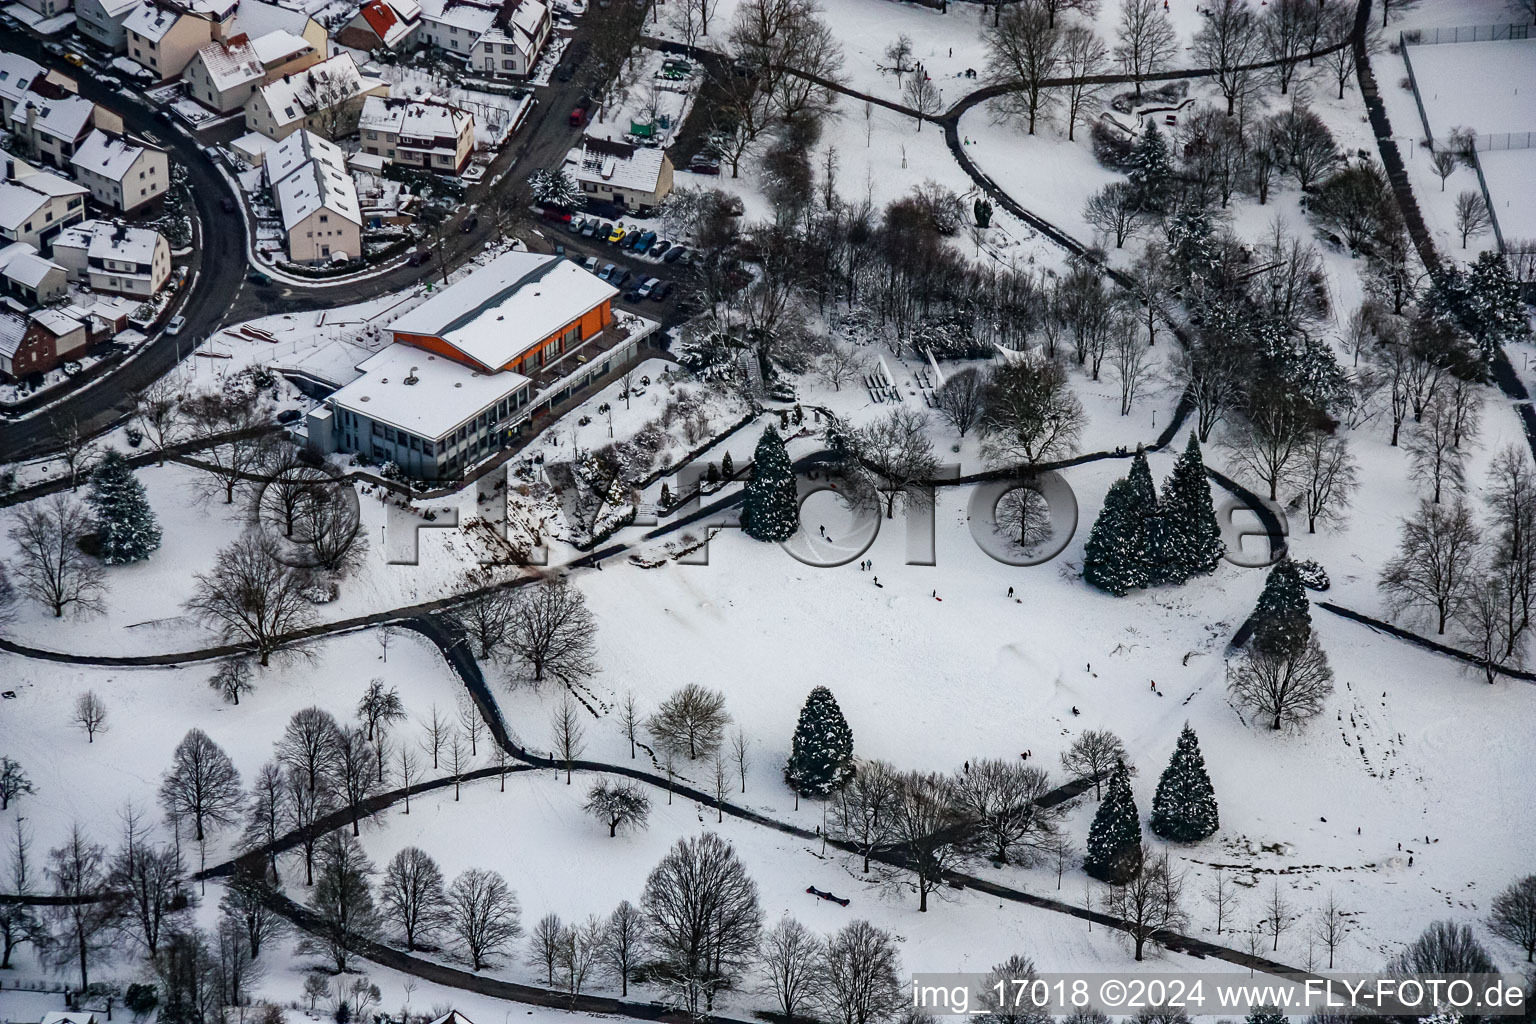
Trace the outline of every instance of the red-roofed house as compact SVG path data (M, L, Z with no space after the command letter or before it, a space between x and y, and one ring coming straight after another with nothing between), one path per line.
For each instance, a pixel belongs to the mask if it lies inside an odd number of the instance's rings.
M421 21L421 7L413 0L367 0L352 19L338 34L338 40L342 45L360 49L371 50L379 48L397 50L414 44L414 38Z

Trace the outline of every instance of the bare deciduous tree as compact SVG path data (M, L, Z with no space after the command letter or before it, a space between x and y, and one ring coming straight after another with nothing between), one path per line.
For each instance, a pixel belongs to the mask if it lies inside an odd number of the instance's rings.
M566 693L560 705L551 715L552 742L556 759L564 763L567 779L567 785L571 784L572 764L580 755L584 747L585 729L580 717L581 713L574 700Z
M1437 399L1428 405L1422 418L1410 432L1404 446L1410 457L1413 475L1418 482L1431 491L1431 502L1438 505L1446 490L1458 495L1465 489L1466 480L1465 463L1467 453L1456 444L1456 419L1449 402Z
M1481 193L1469 190L1460 192L1455 202L1456 229L1459 235L1464 249L1468 248L1469 239L1488 230L1492 223L1490 211Z
M1196 34L1194 42L1195 58L1201 66L1210 68L1225 101L1227 116L1235 115L1238 101L1250 91L1253 72L1248 66L1257 62L1260 46L1257 20L1247 0L1215 0L1204 23Z
M1028 466L1044 461L1071 456L1076 449L1080 432L1085 420L1083 409L1072 388L1065 368L1055 360L1024 357L1010 361L994 371L988 384L981 423L983 455L994 464Z
M1129 237L1133 234L1145 215L1137 189L1128 182L1116 181L1109 184L1089 197L1084 206L1083 216L1086 221L1104 235L1112 237L1117 248L1121 248Z
M1437 624L1437 633L1443 634L1448 623L1462 607L1479 572L1478 529L1465 502L1459 498L1448 506L1421 500L1415 515L1403 522L1398 552L1384 567L1378 586L1392 612L1400 614L1414 608L1428 609Z
M987 375L977 368L971 367L952 373L936 391L937 410L962 438L979 422L982 414L988 379Z
M379 755L363 730L355 727L344 727L336 734L326 782L329 788L351 813L353 836L359 836L363 802L379 788Z
M899 796L900 778L896 770L885 761L872 761L861 764L847 784L833 794L828 828L833 837L852 846L863 859L863 873L870 871L870 854L890 842L895 832L896 802Z
M299 575L276 559L271 540L252 531L219 551L213 570L195 575L194 595L184 605L198 620L228 642L249 645L258 655L261 666L268 666L271 654L293 640L292 634L310 624L315 616L313 604L303 595L304 587Z
M101 566L80 549L90 519L80 504L61 492L25 506L17 515L9 535L20 552L13 569L21 592L52 609L56 618L61 618L65 611L99 613L104 611L105 576Z
M1536 875L1528 875L1512 883L1495 897L1490 909L1488 924L1489 931L1525 952L1529 963L1536 959Z
M1068 141L1074 140L1077 127L1088 125L1097 114L1100 106L1099 95L1104 87L1093 80L1103 73L1107 65L1109 49L1088 25L1073 25L1066 28L1062 35L1060 74L1068 80L1062 89L1065 100L1064 120L1066 124Z
M600 952L600 962L610 975L621 983L621 997L627 997L627 987L630 976L641 954L644 940L644 920L638 908L627 900L622 900L609 917L606 927Z
M661 748L695 760L702 755L706 756L719 747L729 716L725 710L724 694L691 682L680 688L662 702L657 711L647 719L646 726Z
M659 978L688 1013L708 1012L718 991L735 983L756 955L762 915L755 885L731 846L714 832L706 832L695 837L680 839L650 874L643 890L640 905L646 920L650 948L657 961Z
M1217 864L1213 881L1203 894L1212 906L1215 916L1215 922L1218 936L1222 933L1222 929L1233 913L1239 897L1233 886L1224 866Z
M610 829L610 837L616 837L618 830L645 829L650 809L650 800L644 791L631 782L600 779L589 790L585 809Z
M1017 762L998 759L980 759L968 762L968 769L954 779L957 807L969 823L976 843L993 860L1007 864L1011 855L1028 862L1038 856L1056 832L1062 811L1061 805L1042 807L1038 800L1051 789L1045 770Z
M1270 719L1272 729L1279 730L1288 725L1299 726L1321 712L1324 702L1333 690L1333 675L1325 654L1315 636L1309 636L1305 644L1295 653L1254 648L1231 672L1229 689L1234 701L1256 714Z
M95 734L107 731L107 708L105 702L93 691L87 691L78 696L74 706L73 722L87 734L89 743L93 743Z
M1302 443L1296 476L1301 489L1299 499L1308 517L1308 533L1315 533L1317 521L1336 522L1340 520L1357 485L1355 462L1349 451L1348 442L1341 436L1314 429Z
M1299 462L1303 445L1313 428L1311 411L1302 401L1291 395L1265 390L1250 402L1246 420L1231 430L1224 442L1227 453L1234 466L1267 487L1269 500L1276 500L1281 486L1289 481Z
M1141 95L1142 82L1146 76L1161 70L1177 51L1177 38L1167 14L1155 0L1122 0L1118 22L1118 41L1114 49L1114 55L1128 75L1134 76L1137 97Z
M1171 869L1167 853L1163 853L1144 862L1142 870L1124 885L1109 886L1102 900L1105 912L1121 920L1122 929L1133 949L1135 960L1142 961L1146 944L1156 942L1159 933L1179 931L1187 922L1187 915L1182 906L1184 880L1182 874Z
M1336 953L1350 932L1349 914L1341 908L1331 890L1323 906L1318 909L1312 932L1313 938L1328 951L1328 969L1333 970Z
M62 898L60 902L46 907L44 912L50 925L50 940L45 949L46 956L57 969L78 966L82 992L89 985L89 962L104 955L110 955L110 938L118 907L106 889L106 852L104 847L91 841L81 826L74 823L64 843L50 851L46 873L53 883L53 894Z
M900 965L894 935L863 920L856 920L833 934L827 942L824 960L824 985L819 1002L825 1016L838 1024L874 1024L892 1018L903 1002L899 970Z
M580 591L560 578L535 584L518 590L512 611L507 640L508 650L530 671L533 685L541 684L548 676L568 684L589 675L594 669L596 623Z
M519 906L515 895L501 874L492 870L470 868L455 878L447 893L446 904L448 927L455 936L475 971L485 969L502 956L511 942L521 931L518 920Z
M939 465L927 432L928 422L925 413L903 408L850 433L844 470L852 486L845 492L852 503L873 506L892 519L897 502L924 505L932 495L921 484L933 478Z
M919 912L926 912L929 894L938 890L943 883L944 874L960 856L957 840L964 818L959 810L952 782L942 774L903 773L899 778L891 815L892 839L904 849L908 866L914 876L919 897Z
M204 843L207 831L236 823L242 798L239 773L227 754L200 729L194 728L187 733L174 752L171 768L163 778L159 793L161 802L167 813L192 822L196 842Z
M1022 120L1029 135L1034 135L1038 120L1048 115L1054 97L1045 83L1057 76L1062 57L1063 39L1050 14L1037 0L1023 0L1009 6L986 32L988 55L987 72L992 82L1006 87L1007 91L996 101L1004 115Z
M820 381L839 392L843 383L850 383L859 379L866 371L868 362L864 354L853 346L833 341L817 360L817 376Z
M1115 734L1107 730L1087 730L1077 737L1060 756L1061 766L1071 780L1092 781L1096 800L1102 799L1102 784L1117 765L1130 763L1123 743Z

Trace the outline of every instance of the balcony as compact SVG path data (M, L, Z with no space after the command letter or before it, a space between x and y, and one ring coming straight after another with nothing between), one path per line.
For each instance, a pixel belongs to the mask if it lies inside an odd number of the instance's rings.
M567 379L577 377L589 368L600 366L608 353L627 344L633 337L637 338L654 330L655 325L648 321L624 325L615 319L609 326L571 348L543 367L529 374L531 381L532 404L536 407L556 396L545 393L560 389Z

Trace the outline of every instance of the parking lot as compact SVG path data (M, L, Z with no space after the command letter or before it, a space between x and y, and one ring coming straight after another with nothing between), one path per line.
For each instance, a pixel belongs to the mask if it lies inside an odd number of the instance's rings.
M631 232L616 221L577 214L567 223L561 214L546 214L540 225L543 244L535 247L546 251L561 252L620 289L619 303L651 318L670 319L672 314L687 314L684 283L691 275L693 249L649 230Z

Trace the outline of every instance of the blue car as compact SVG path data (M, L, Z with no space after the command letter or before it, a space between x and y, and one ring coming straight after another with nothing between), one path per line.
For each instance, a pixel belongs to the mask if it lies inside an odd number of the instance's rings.
M645 254L656 241L658 235L653 231L646 231L640 238L634 247L634 252Z

